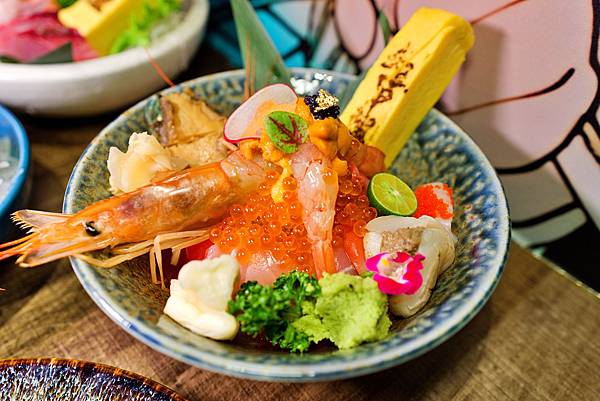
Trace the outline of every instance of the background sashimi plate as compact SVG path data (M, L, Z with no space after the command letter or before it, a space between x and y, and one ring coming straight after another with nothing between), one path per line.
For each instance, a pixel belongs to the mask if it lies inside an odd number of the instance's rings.
M186 7L182 21L172 30L154 40L148 50L139 47L126 50L120 53L83 61L40 65L0 63L0 102L15 109L31 114L59 117L90 116L122 108L165 86L163 79L158 75L149 59L148 53L157 62L168 76L174 77L186 69L203 38L209 15L209 7L208 0L190 0L183 3Z

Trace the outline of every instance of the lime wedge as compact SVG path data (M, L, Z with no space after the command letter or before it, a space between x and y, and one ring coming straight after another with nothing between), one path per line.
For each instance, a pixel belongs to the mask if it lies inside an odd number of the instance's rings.
M389 173L378 173L372 177L368 187L368 195L371 205L377 209L379 215L389 215L410 216L417 210L417 200L414 193L408 185L399 178Z

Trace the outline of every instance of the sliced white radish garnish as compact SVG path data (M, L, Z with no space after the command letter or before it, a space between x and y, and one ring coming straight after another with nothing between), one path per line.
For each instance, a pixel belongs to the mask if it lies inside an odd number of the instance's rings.
M224 137L227 142L235 143L249 139L259 139L261 134L262 124L262 120L266 114L272 111L294 111L296 102L298 97L294 91L290 86L283 84L274 84L265 87L258 91L238 107L227 120L224 129ZM260 107L270 101L269 107ZM260 123L252 124L256 121Z

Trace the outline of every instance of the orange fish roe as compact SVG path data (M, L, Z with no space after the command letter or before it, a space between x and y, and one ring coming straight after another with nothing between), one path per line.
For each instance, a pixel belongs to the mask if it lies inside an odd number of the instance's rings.
M453 217L453 211L452 190L448 185L441 183L432 183L417 187L414 192L417 200L417 209L413 216L417 218L425 215L437 218L450 219Z
M370 206L367 194L367 187L361 178L355 173L349 173L344 176L339 178L339 189L336 204L336 211L333 230L333 238L334 246L339 246L343 245L343 237L345 232L351 230L359 237L364 237L366 230L366 224L377 216L377 210Z
M297 270L314 273L310 244L301 216L302 208L297 198L297 183L293 177L286 177L283 181L283 187L285 191L283 195L284 202L275 203L270 195L271 189L274 184L279 178L276 172L272 171L267 174L267 182L261 185L258 192L248 197L244 204L237 204L230 207L227 217L210 232L210 238L222 251L235 254L240 263L245 264L250 262L253 254L268 251L277 261L282 272Z

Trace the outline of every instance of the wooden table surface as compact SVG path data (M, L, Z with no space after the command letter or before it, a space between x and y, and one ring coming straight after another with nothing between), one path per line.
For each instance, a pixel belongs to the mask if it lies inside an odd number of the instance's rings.
M0 265L0 284L8 290L0 295L0 357L58 357L88 360L112 365L147 376L172 388L190 400L354 400L389 399L426 400L600 400L600 298L535 258L514 243L504 276L488 304L464 329L436 349L404 365L365 377L334 382L307 384L264 383L231 378L201 370L176 361L147 347L122 330L100 311L83 290L66 261L35 269L18 269L9 262ZM30 208L60 211L65 186L72 168L86 145L116 115L108 115L90 119L58 120L23 117L32 144L34 183ZM183 79L208 71L200 58Z

